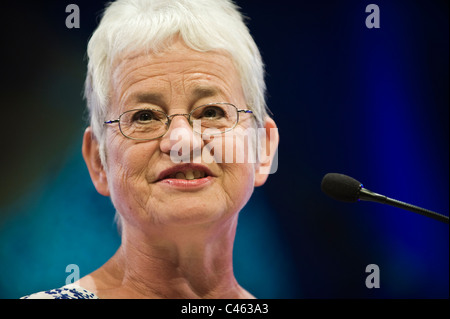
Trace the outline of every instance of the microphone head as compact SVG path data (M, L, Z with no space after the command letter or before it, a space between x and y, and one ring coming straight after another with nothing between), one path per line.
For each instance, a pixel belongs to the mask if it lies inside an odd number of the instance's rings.
M340 201L349 202L354 202L358 201L360 189L362 188L362 184L358 181L353 178L346 175L335 173L327 173L323 178L321 184L321 188L323 192L332 198Z

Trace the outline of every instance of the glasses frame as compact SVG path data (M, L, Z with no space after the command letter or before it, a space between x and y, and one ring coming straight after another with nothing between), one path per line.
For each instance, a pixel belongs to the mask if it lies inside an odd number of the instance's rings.
M104 125L118 123L121 134L127 138L135 140L144 141L148 141L157 139L162 137L168 132L171 122L175 116L184 116L187 120L192 129L193 129L193 124L191 120L191 116L193 112L202 107L213 105L227 105L231 106L235 108L237 113L236 123L230 128L222 132L214 134L206 134L209 135L219 135L227 132L232 130L236 127L239 122L239 113L254 114L252 110L246 109L239 109L234 105L230 103L226 102L218 102L214 103L209 103L201 105L193 109L188 113L178 113L170 115L161 110L153 109L149 108L137 109L132 109L122 113L118 119L104 121ZM166 126L166 131L162 135L152 138L146 139L140 138L136 138L128 136L123 132L121 127L120 120L123 115L129 112L136 111L140 110L147 110L156 111L163 114L166 118L166 122L164 123ZM204 133L200 133L193 130L195 133L202 135Z

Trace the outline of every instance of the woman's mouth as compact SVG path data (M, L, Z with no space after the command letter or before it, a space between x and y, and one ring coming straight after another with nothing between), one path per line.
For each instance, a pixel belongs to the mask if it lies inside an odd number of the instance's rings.
M190 189L194 190L200 187L206 186L212 182L214 176L210 170L206 166L199 164L181 164L170 168L163 171L159 174L158 183L171 187L183 189L185 190Z
M207 175L206 174L204 171L188 169L187 171L181 172L182 171L172 174L171 174L166 178L176 179L191 180L203 178Z

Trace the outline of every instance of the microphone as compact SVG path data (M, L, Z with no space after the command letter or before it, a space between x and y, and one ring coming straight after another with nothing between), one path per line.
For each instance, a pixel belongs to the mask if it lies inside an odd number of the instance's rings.
M440 221L449 224L449 217L420 207L396 200L380 194L371 191L363 187L363 186L360 182L353 178L343 174L333 173L328 173L323 178L321 184L321 188L323 192L332 198L340 201L349 202L355 202L360 200L376 202L389 205L414 212Z

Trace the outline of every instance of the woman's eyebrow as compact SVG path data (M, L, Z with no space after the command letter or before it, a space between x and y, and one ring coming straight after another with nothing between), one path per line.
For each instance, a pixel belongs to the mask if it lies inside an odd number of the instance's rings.
M219 88L214 86L198 86L193 89L192 94L192 98L197 100L202 98L209 97L213 97L221 95L223 95L223 91Z
M140 103L146 103L151 104L162 105L164 102L164 98L163 94L159 93L145 92L136 92L138 93L133 93L128 100L129 102Z

